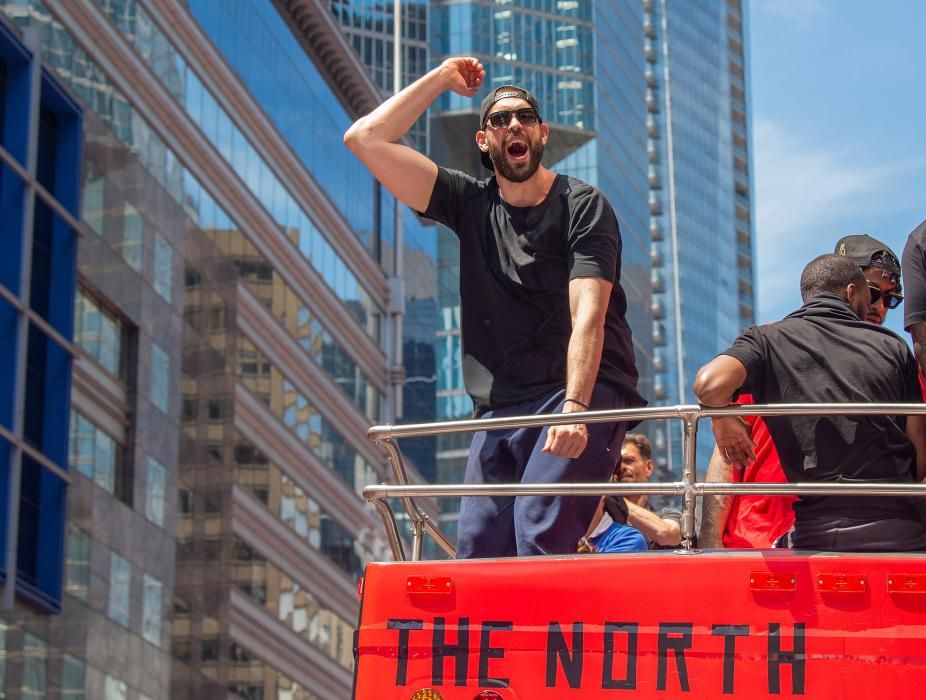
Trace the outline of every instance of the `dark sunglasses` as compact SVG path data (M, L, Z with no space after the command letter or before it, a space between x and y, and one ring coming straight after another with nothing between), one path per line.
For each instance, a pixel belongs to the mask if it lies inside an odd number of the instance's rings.
M883 299L884 304L887 309L894 309L898 307L903 300L903 295L892 292L882 292L877 286L868 285L871 297L871 304L876 304L878 301Z
M507 127L510 123L513 115L516 115L520 124L524 126L532 126L540 122L540 118L537 112L532 108L523 108L515 110L500 110L489 114L486 121L490 125L494 128L500 128Z

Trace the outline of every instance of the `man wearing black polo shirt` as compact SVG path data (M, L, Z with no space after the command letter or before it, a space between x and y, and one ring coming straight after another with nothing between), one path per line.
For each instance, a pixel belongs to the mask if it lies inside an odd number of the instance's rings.
M906 343L891 331L862 320L868 312L871 295L862 272L851 259L835 255L823 255L808 263L801 276L802 307L778 323L748 329L730 348L699 370L694 389L699 401L708 406L727 406L740 391L752 393L758 403L918 403L920 398L915 361ZM857 416L786 416L765 418L788 481L856 482L920 482L926 474L926 441L921 417L865 415ZM926 550L926 510L919 499L907 497L802 497L794 506L795 524L787 543L795 548L843 551ZM725 436L722 448L736 462L748 458L751 440L744 425L739 435Z
M398 141L436 99L448 90L470 98L481 89L486 72L476 58L451 58L356 122L345 135L345 143L397 199L452 229L459 237L464 381L479 416L486 418L639 406L646 404L636 389L637 374L629 328L625 320L626 299L620 284L621 243L617 217L600 191L574 178L556 175L540 164L550 129L543 121L538 101L524 87L505 85L491 89L482 102L474 145L493 176L483 181L440 166ZM469 483L604 482L613 471L626 425L578 423L548 428L477 432L474 437L464 479ZM457 557L573 553L597 505L596 497L463 498L458 528Z

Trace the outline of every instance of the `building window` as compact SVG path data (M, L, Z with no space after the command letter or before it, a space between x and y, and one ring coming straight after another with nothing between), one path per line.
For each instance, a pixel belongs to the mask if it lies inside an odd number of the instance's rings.
M63 654L61 685L61 696L62 700L85 700L85 663L81 660L73 657L67 654Z
M108 614L111 619L124 626L128 627L129 623L130 594L131 580L131 566L129 562L115 553L111 553L110 576L110 584Z
M103 227L104 217L104 192L105 180L102 176L92 181L85 183L82 192L82 220L96 233L102 236L104 231Z
M160 647L161 641L162 598L163 586L161 582L146 574L144 578L143 607L143 619L142 634L145 639L155 645Z
M41 73L39 93L33 100L32 69L36 60L5 24L0 24L0 102L3 115L0 145L28 170L22 177L3 165L0 181L0 224L3 254L0 258L0 285L57 333L52 335L35 323L22 323L24 311L5 301L0 301L0 422L8 432L0 441L0 463L7 465L11 456L20 462L22 478L19 493L0 492L0 542L13 535L18 541L16 562L0 557L0 576L15 582L17 595L41 611L58 612L62 600L67 482L60 472L68 470L69 400L72 364L70 343L73 333L77 235L68 220L36 194L38 184L68 213L77 216L82 130L80 109L49 71ZM44 657L39 674L38 660L25 662L24 693L44 693ZM12 499L19 500L19 515L12 534L5 531ZM42 454L36 458L10 448L27 444ZM28 143L37 144L34 162L26 157ZM21 431L12 416L23 415ZM31 228L24 213L32 207ZM32 266L23 270L22 262L29 257ZM18 354L21 347L27 348L25 357Z
M110 675L106 675L104 685L104 696L103 700L128 700L128 689L126 683Z
M149 456L147 475L146 508L146 517L161 528L164 524L165 500L166 496L166 472L165 467Z
M173 249L163 236L156 234L155 239L154 254L153 285L156 292L169 303L171 302L172 279Z
M24 637L23 648L23 658L21 698L25 700L44 700L46 693L47 645L39 638L27 633Z
M140 213L135 207L126 202L123 209L123 230L122 255L124 259L134 270L141 272L143 256L143 233L144 223Z
M169 403L169 388L170 362L168 353L155 343L151 343L150 384L149 395L153 403L164 413L168 413Z
M115 495L125 502L126 478L124 471L124 451L121 445L114 439L78 412L71 410L70 465L76 467L78 471L108 492Z
M66 591L81 600L86 601L88 597L90 574L90 538L88 534L79 529L72 527L68 529L67 544L66 567Z
M120 379L124 379L123 345L126 334L123 326L119 319L103 309L97 301L80 289L77 295L75 306L74 340L80 346L112 375Z

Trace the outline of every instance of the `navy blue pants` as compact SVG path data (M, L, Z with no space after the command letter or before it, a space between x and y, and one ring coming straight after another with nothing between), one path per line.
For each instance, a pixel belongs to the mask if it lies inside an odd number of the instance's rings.
M473 558L574 553L580 537L584 536L601 496L519 496L515 497L464 497L461 503L457 542L457 558ZM620 450L627 424L600 423L588 425L589 440L582 455L574 460L541 452L546 440L548 428L482 431L474 435L465 474L465 482L479 484L508 483L553 483L606 482L620 459ZM565 394L563 389L539 399L485 413L482 418L555 413L562 412ZM617 391L605 384L596 383L589 409L598 410L623 408L624 401Z

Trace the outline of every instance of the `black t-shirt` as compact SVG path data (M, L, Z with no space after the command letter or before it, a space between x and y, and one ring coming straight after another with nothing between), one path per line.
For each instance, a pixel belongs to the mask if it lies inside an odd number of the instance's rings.
M425 216L446 225L456 233L460 242L460 288L462 308L463 372L466 386L478 413L535 399L565 386L567 349L572 329L568 291L569 280L579 277L597 277L614 283L605 321L605 338L598 379L620 390L629 408L647 403L638 393L631 332L625 320L626 299L620 284L621 242L617 219L610 205L598 190L576 179L558 174L544 202L532 207L514 207L502 202L495 177L481 182L461 172L440 168Z
M904 305L904 325L907 330L915 323L926 322L926 221L923 221L909 236L902 255L902 274L905 292Z
M757 403L921 403L916 362L905 341L888 329L860 320L845 301L835 294L823 293L778 323L750 328L724 353L741 361L748 371L742 390L753 394ZM916 449L906 435L904 416L859 415L855 416L770 416L765 419L789 481L867 481L912 482L915 478ZM843 509L847 503L868 514L880 509L907 509L911 499L859 497L802 497L794 512L826 506Z

